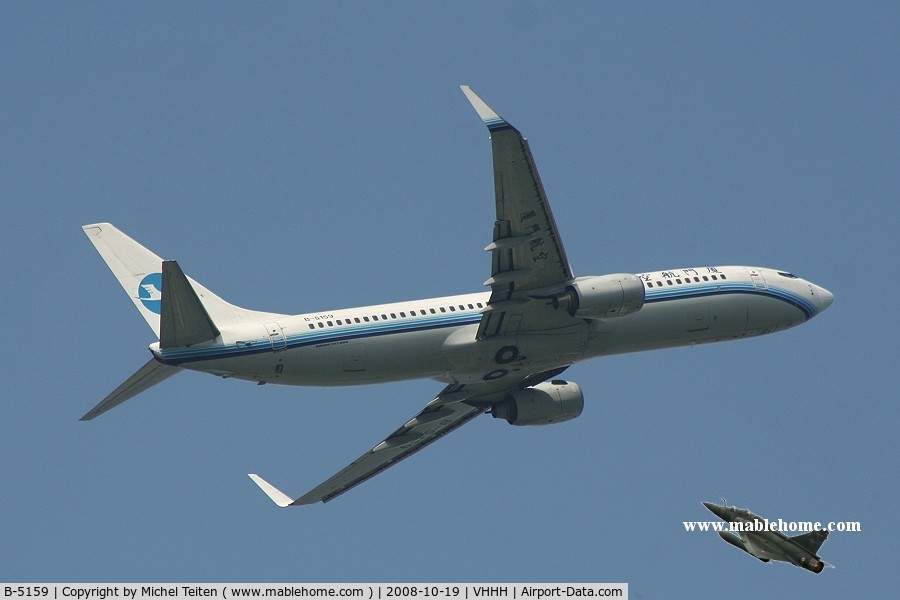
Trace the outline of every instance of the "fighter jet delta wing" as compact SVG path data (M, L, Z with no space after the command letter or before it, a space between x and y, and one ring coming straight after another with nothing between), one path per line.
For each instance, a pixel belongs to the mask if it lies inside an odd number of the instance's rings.
M494 170L496 213L492 243L484 249L492 253L491 277L484 283L493 290L477 334L478 339L509 333L553 329L558 320L561 327L571 323L563 314L550 308L547 298L562 291L573 276L551 209L528 144L518 131L500 116L467 86L460 87L490 132Z

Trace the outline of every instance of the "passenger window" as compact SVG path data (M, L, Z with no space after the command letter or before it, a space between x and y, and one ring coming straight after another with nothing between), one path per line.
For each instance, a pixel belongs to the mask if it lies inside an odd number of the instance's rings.
M387 315L383 314L381 315L382 319L383 320L387 320Z
M449 305L449 309L451 312L455 312L456 311L455 307L451 305L450 307Z
M372 317L373 321L377 321L379 320L377 315L373 315Z
M652 288L653 287L653 283L651 282L647 282L647 286L648 288Z
M355 323L360 323L360 319L357 317L354 318Z
M319 323L318 321L318 327L320 328L324 328L324 324L320 321Z
M406 313L404 312L400 312L400 317L402 318L406 318Z
M694 282L698 282L700 281L699 277L694 277Z
M468 304L468 308L470 309L474 309L474 308L473 304Z
M727 279L725 278L727 277L723 274L720 274L720 278L723 280Z
M708 281L708 277L704 275L705 276L702 276L703 281Z
M431 308L430 311L432 314L436 314L436 310L433 308Z
M711 275L712 280L717 280L717 276L715 275Z
M363 319L365 322L369 322L370 320L368 316L364 316Z
M315 329L315 328L314 324L310 323L309 326L310 329Z
M390 313L390 316L392 319L396 319L397 317L395 313Z
M666 280L667 285L672 286L673 284L672 280Z
M328 327L331 327L335 324L331 321L328 321L327 323Z

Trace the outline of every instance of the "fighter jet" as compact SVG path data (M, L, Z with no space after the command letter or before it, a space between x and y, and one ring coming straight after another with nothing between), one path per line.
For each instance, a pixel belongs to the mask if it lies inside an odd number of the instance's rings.
M817 530L792 537L787 536L782 532L771 528L772 523L746 509L728 506L723 498L723 505L706 502L701 503L714 514L725 521L736 524L741 530L739 536L727 531L719 531L719 536L728 543L767 563L771 560L787 562L818 574L827 566L833 568L833 566L821 560L816 553L827 538L829 531Z

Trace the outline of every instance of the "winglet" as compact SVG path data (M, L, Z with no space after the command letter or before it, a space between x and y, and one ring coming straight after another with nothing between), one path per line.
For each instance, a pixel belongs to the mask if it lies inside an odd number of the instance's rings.
M459 87L465 95L479 116L490 131L513 127L501 117L468 86L463 85Z
M280 507L286 507L293 504L294 500L256 474L247 474L269 497L274 503Z

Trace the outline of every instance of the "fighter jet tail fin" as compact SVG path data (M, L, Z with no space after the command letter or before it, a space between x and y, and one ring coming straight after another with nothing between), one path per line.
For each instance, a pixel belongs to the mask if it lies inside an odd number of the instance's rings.
M827 538L828 536L828 531L820 530L810 532L790 538L796 543L813 554L817 554L819 549Z

